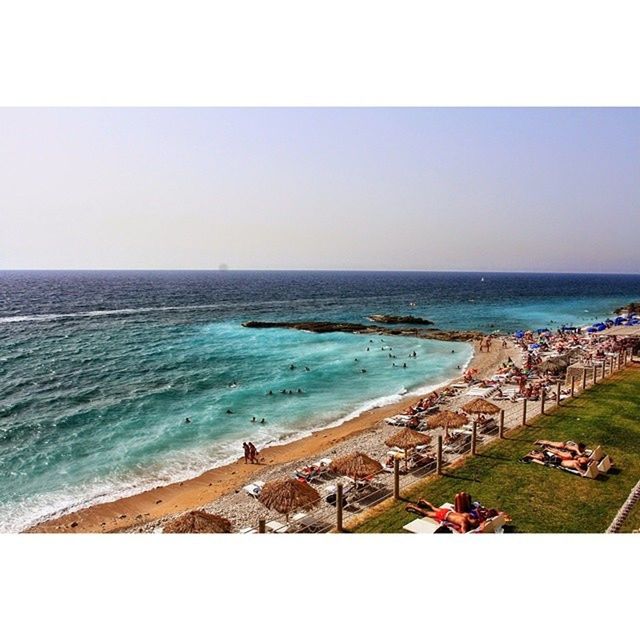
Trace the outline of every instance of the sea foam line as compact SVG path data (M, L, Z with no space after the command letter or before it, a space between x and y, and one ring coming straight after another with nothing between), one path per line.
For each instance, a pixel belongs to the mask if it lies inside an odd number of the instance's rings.
M71 318L85 318L118 315L128 315L158 312L220 308L220 304L212 304L210 305L196 305L176 306L133 308L128 308L109 310L98 310L68 313L49 314L45 314L21 316L10 316L0 317L0 324L5 324L21 322L47 322Z

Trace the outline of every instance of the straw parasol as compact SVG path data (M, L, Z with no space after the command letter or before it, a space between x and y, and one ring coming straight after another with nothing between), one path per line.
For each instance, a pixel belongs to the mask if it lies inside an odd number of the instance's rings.
M232 526L229 520L220 516L202 511L192 511L175 519L166 525L163 529L163 533L230 533Z
M287 520L291 511L295 509L308 509L320 501L320 495L315 489L305 482L290 478L267 482L261 491L258 497L259 501L266 507L277 511L286 515Z
M390 447L397 447L403 449L405 453L404 463L406 472L407 466L407 454L408 450L420 445L427 445L432 441L430 436L405 427L386 440L385 444Z
M432 428L444 427L445 431L445 436L448 436L448 429L454 427L464 426L468 421L468 417L463 414L457 412L453 412L449 410L444 410L427 419L428 426Z
M500 412L500 408L496 405L482 398L478 398L469 402L462 407L466 413L481 414L495 414Z
M382 466L379 462L360 452L354 452L354 453L344 456L333 461L330 467L331 471L352 478L355 482L359 479L368 477L374 475L382 470Z

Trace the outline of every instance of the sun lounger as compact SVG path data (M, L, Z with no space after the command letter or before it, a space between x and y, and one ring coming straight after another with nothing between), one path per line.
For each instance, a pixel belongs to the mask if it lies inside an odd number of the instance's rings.
M442 527L446 527L455 533L462 533L448 522L441 523L429 517L424 517L412 521L403 527L403 529L412 533L434 533ZM503 527L508 522L506 514L501 513L484 521L478 528L470 530L466 533L503 533ZM450 503L445 503L439 508L455 509L454 505ZM475 507L482 506L476 502Z
M612 468L613 464L612 465L611 458L606 454L598 463L597 467L600 472L604 474L608 473L608 471Z
M533 459L531 460L525 460L522 457L521 461L525 463L533 463L548 467L555 468L584 478L591 479L597 478L599 474L598 463L594 460L588 463L587 468L584 473L575 469L571 469L558 464L553 464L548 461L542 461Z
M431 518L418 518L403 526L403 529L411 533L428 534L434 533L441 525Z
M288 526L277 521L268 521L265 526L266 531L272 533L284 533L288 532L289 528Z
M252 497L257 499L261 491L264 486L264 481L256 481L244 487L243 488L245 492Z

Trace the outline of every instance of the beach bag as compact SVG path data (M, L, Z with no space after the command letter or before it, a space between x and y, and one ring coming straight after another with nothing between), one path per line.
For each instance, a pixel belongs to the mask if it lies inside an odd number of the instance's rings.
M455 497L455 511L459 513L469 513L471 509L471 497L468 493L464 492L459 492Z

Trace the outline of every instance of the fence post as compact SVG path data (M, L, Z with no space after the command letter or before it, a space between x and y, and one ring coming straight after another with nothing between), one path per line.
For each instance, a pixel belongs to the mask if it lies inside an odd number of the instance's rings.
M571 396L572 398L575 397L575 378L572 374L571 381Z
M594 364L593 369L593 384L595 385L597 382L597 368Z
M472 424L471 445L471 453L474 457L476 455L477 433L477 425L475 419Z
M583 370L582 391L583 389L583 392L586 388L587 372L586 366Z
M545 411L546 390L546 388L542 386L541 395L541 414L544 415Z
M523 401L522 421L522 426L526 426L527 406L527 398L524 398Z
M499 438L502 439L504 438L504 424L505 410L501 409L500 413L499 428Z
M267 532L266 531L266 520L264 519L260 519L258 525L258 533L262 534Z
M336 486L336 529L340 534L343 530L343 486L341 482L338 482Z
M437 441L437 474L440 475L442 474L442 444L443 442L442 435L439 435Z
M400 497L400 481L399 460L397 457L394 457L394 499L399 501Z
M561 383L559 380L557 384L556 395L556 406L560 406L561 398L560 400L561 388Z

